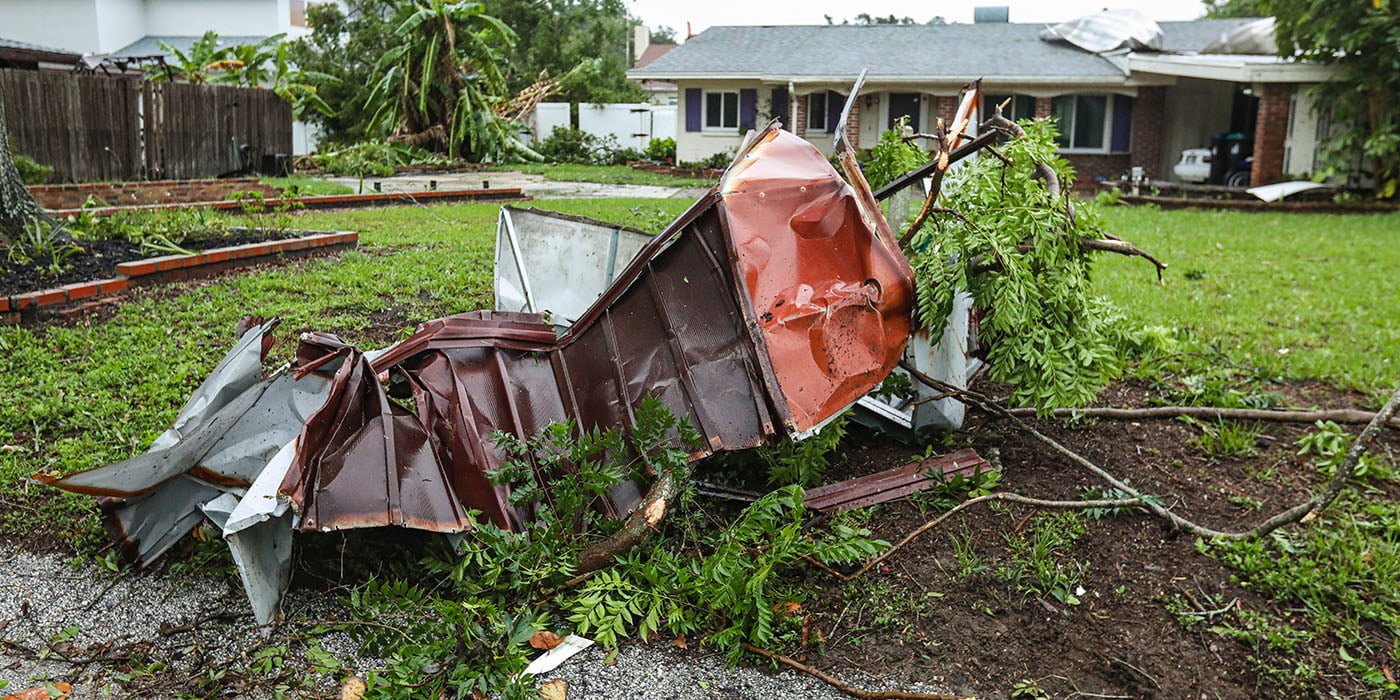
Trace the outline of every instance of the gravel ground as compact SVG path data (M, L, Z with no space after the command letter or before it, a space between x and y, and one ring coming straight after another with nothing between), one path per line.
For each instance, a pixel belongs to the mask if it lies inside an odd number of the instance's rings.
M0 680L8 681L7 693L51 681L72 684L74 698L149 698L173 696L162 686L189 688L191 680L220 669L250 667L258 649L287 642L287 632L298 624L262 631L253 622L238 582L207 574L178 575L166 571L113 574L87 561L75 567L58 555L32 553L0 544L0 628ZM721 654L663 646L626 645L608 665L605 651L594 645L540 679L565 679L570 700L617 698L705 700L831 699L847 697L815 679L789 671L777 673L755 668L727 669ZM293 620L310 621L343 618L345 613L329 595L293 589L284 604ZM371 670L379 661L358 656L356 644L343 632L320 636L319 646L350 668ZM299 642L292 642L284 668L310 668ZM270 698L275 682L235 691L233 697ZM317 688L332 696L338 679L323 677ZM849 680L869 689L870 678ZM907 690L937 691L933 688L903 688Z

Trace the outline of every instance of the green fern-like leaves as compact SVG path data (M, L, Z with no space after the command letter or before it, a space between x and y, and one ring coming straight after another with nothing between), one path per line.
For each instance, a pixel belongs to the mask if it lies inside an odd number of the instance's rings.
M1012 401L1046 410L1089 403L1103 386L1120 374L1125 363L1123 317L1110 303L1092 293L1090 260L1079 245L1081 240L1099 237L1099 220L1089 203L1069 199L1052 197L1044 180L1035 176L1035 163L1045 163L1054 170L1066 194L1072 187L1072 170L1055 152L1054 131L1049 119L1026 123L1027 137L1010 140L1003 148L1012 165L990 157L980 157L950 174L944 184L942 205L963 215L935 215L911 242L909 253L916 272L919 320L937 336L943 328L957 293L969 290L984 312L979 330L989 346L990 377L1012 387Z

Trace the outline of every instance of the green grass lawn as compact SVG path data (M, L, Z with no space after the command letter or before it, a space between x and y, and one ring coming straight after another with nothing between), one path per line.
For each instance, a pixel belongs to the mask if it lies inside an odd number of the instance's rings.
M1105 208L1108 230L1153 253L1170 266L1160 286L1146 261L1104 255L1096 268L1096 284L1137 323L1180 328L1198 348L1215 344L1232 360L1259 368L1266 374L1295 379L1315 379L1376 394L1390 391L1400 379L1400 214L1373 215L1275 214L1193 211L1160 212L1144 208Z
M542 175L548 180L586 182L609 184L648 185L667 187L709 187L715 184L714 178L686 178L634 169L624 165L601 166L597 165L569 164L524 163L490 167L491 171L514 171Z
M294 175L287 177L263 177L259 179L263 182L281 188L286 196L310 196L354 194L355 190L347 186L316 177L304 175Z
M382 346L408 334L413 324L443 315L489 307L496 204L459 204L302 214L295 219L305 228L358 230L362 247L334 258L297 262L280 268L146 292L91 325L49 326L38 330L0 327L0 492L5 534L20 535L34 523L26 505L35 491L53 493L26 480L41 469L65 472L102 465L139 453L170 424L181 405L234 341L233 326L244 313L283 318L271 361L287 361L302 331L326 329L357 345ZM1136 323L1180 328L1191 343L1218 343L1226 356L1292 378L1316 378L1377 393L1400 379L1400 296L1394 292L1400 267L1400 216L1263 215L1235 213L1162 212L1121 208L1107 211L1109 229L1156 253L1172 266L1162 287L1145 262L1106 256L1097 269L1102 288ZM690 203L680 200L555 200L538 205L657 230ZM63 496L45 512L45 518L91 542L96 542L95 519L69 516L94 512L92 498Z

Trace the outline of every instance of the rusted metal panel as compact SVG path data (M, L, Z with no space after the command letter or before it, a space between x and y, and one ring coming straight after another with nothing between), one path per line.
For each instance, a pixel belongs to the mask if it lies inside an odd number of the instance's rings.
M882 381L903 351L910 329L913 277L849 151L843 154L849 185L808 142L771 126L749 138L726 178L620 268L610 260L611 285L560 335L542 315L497 311L474 312L428 322L403 342L380 353L360 351L327 334L305 334L298 349L296 374L284 370L259 381L257 354L270 327L250 330L227 360L239 369L216 373L181 415L182 427L145 456L50 482L62 488L125 498L125 508L154 498L173 506L166 515L139 514L124 521L127 535L155 527L149 538L163 545L187 531L194 513L223 521L231 546L252 547L281 542L267 528L322 530L392 525L450 533L470 528L473 508L500 527L519 528L535 514L509 505L510 484L492 484L486 475L506 457L491 437L497 431L527 439L552 423L571 421L583 430L633 427L636 407L652 396L696 428L704 440L692 458L798 435L833 417ZM287 558L242 550L238 560L261 620L274 614ZM639 485L623 482L597 506L608 515L624 516L640 502ZM233 433L264 431L252 449L210 460ZM413 411L393 397L412 398Z
M970 476L992 470L990 463L971 449L962 449L947 455L917 462L867 476L805 490L804 502L807 507L824 512L832 512L864 507L894 500L925 490L956 475ZM935 472L942 477L934 477Z
M844 409L884 379L895 365L909 335L913 296L912 273L877 206L869 207L869 188L856 170L852 184L844 183L817 149L796 147L783 132L769 132L725 174L721 184L731 237L737 253L749 302L755 311L776 378L788 410L790 431L804 432ZM770 235L776 227L791 232L783 236Z

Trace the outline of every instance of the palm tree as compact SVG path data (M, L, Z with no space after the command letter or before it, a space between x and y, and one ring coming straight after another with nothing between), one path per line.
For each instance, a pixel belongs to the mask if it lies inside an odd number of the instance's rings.
M146 66L147 77L154 81L171 80L175 77L180 77L193 84L200 84L208 82L211 71L220 69L220 64L229 58L229 49L219 47L218 34L211 30L206 32L192 44L188 53L162 41L157 42L161 49L170 55L175 65L173 77L167 66Z
M516 34L496 17L486 14L483 3L458 0L405 0L395 7L396 34L401 44L383 53L376 67L378 76L367 104L378 107L371 121L372 127L396 138L419 136L415 141L441 140L451 158L462 152L477 160L495 160L510 153L538 157L520 142L514 128L499 118L491 107L507 93L503 52L515 44Z

